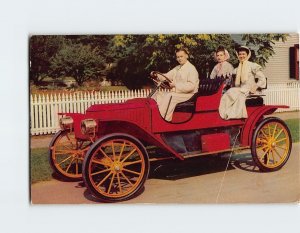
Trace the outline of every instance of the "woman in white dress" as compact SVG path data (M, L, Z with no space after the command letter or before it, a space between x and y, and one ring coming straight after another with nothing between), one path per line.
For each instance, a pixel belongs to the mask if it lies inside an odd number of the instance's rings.
M215 61L216 61L219 63L215 65L210 75L211 80L212 79L214 79L217 77L224 77L231 78L232 75L234 70L233 66L227 61L230 57L229 53L228 52L223 46L219 46L215 53L214 54Z
M246 107L245 102L248 95L252 93L255 94L258 88L262 88L266 86L266 78L262 71L262 67L255 63L248 61L251 56L251 52L249 48L245 46L241 46L237 51L237 55L240 62L238 67L236 71L235 87L229 89L222 97L220 102L219 111L220 116L224 119L232 119L247 118L248 116ZM259 80L256 83L255 79Z

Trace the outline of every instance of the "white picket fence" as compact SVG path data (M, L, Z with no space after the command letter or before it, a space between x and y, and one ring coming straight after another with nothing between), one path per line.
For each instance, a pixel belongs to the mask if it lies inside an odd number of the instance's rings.
M93 104L114 103L119 103L124 102L129 99L145 97L152 91L148 89L140 89L142 90L127 91L95 92L91 93L83 92L76 92L68 94L40 95L30 95L30 129L31 135L51 134L57 132L59 129L59 118L57 113L61 112L84 113L87 108ZM299 83L289 83L287 84L269 84L267 90L264 90L265 98L264 96L265 104L277 104L290 106L290 109L279 109L276 111L292 111L299 110L300 102L299 104L300 94L300 87Z
M279 109L275 112L295 111L300 109L300 83L298 82L291 82L293 83L272 84L268 84L268 88L265 90L263 90L263 94L265 94L264 99L264 103L267 105L275 104L278 105L287 105L291 108L285 109Z

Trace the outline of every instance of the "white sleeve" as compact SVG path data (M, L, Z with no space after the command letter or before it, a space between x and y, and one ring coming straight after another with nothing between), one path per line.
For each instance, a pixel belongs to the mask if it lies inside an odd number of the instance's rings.
M192 93L196 88L198 84L199 86L199 76L197 71L194 67L194 69L191 69L188 74L187 82L183 83L177 83L175 84L176 92L181 93Z
M215 65L210 75L210 79L215 79L217 75L216 67Z
M257 86L261 88L264 88L266 85L266 78L262 71L262 67L259 65L255 63L254 63L252 67L252 71L254 75L255 78L258 78Z
M174 75L175 77L176 71L176 67L174 68L168 72L164 74L164 75L170 79L172 82ZM164 81L165 79L165 77L161 76L163 75L158 74L158 78L160 81Z

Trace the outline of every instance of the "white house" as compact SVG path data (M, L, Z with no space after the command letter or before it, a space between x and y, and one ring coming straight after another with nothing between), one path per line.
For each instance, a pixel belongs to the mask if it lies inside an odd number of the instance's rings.
M299 34L294 33L290 34L285 42L275 42L275 45L273 46L275 53L268 61L263 71L268 79L268 84L275 83L283 83L299 81Z

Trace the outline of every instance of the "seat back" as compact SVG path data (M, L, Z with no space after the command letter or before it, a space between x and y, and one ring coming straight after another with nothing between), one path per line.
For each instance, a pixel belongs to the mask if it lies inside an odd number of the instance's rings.
M224 81L224 78L216 77L218 78L212 79L206 79L200 80L198 94L198 96L205 96L212 95L217 93L221 85Z
M217 94L219 91L221 94L222 90L221 85L223 84L224 80L223 78L217 78L213 79L202 79L200 80L198 92L193 95L190 99L184 102L180 103L176 105L175 112L192 112L197 111L198 107L196 107L196 103L199 96L200 97L205 101L207 100L205 99L210 99L210 103L215 102L213 95ZM219 101L220 96L215 98L219 99L216 101ZM214 105L213 103L212 107L215 108ZM216 103L219 104L219 103L220 102Z

